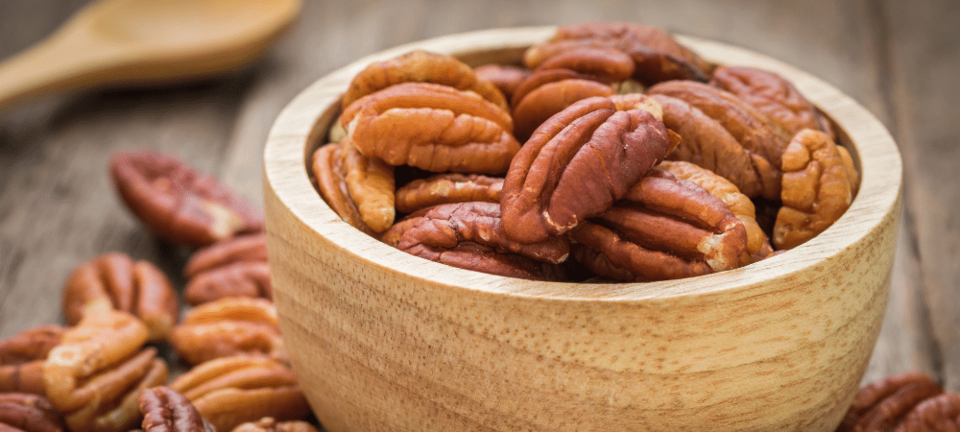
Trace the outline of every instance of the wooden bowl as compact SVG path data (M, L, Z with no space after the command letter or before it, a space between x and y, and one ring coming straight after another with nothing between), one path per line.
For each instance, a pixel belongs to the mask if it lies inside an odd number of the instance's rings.
M318 418L330 432L417 431L833 431L855 394L878 335L888 295L901 203L901 162L893 139L876 118L835 88L799 70L746 50L684 36L680 40L711 61L765 68L784 75L836 122L842 138L861 168L862 186L849 211L826 231L798 248L742 269L676 281L606 285L534 282L466 271L425 260L391 248L347 225L321 200L308 175L308 156L323 142L349 82L364 66L417 48L454 55L472 65L519 62L524 48L549 38L554 27L486 30L444 37L394 48L362 59L317 81L293 100L275 122L264 154L268 245L275 299L292 365Z

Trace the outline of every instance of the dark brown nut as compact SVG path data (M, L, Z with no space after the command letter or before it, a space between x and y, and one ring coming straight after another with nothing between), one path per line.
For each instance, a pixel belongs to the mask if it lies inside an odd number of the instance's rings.
M897 428L894 432L955 432L960 431L960 393L946 393L926 400L915 407Z
M272 417L279 421L302 420L310 414L310 409L292 371L286 366L276 361L265 358L245 356L233 356L214 360L198 365L175 380L169 387L188 398L204 418L220 431L229 431L242 423L255 421L265 417Z
M541 125L513 160L505 180L501 197L503 231L513 240L526 243L544 241L551 235L564 234L581 222L606 210L653 166L662 160L669 145L669 138L663 122L653 114L641 109L620 111L612 99L595 97L579 101L557 114Z
M519 144L513 136L513 122L508 111L482 98L475 93L441 85L424 83L403 83L363 97L346 107L341 120L355 146L367 157L376 157L391 165L408 165L434 172L471 172L487 174L502 174L508 168L510 161L519 149Z
M16 393L0 393L0 431L7 432L64 432L64 425L61 417L48 400L36 394Z
M473 69L478 79L489 81L501 91L507 100L511 98L514 92L523 80L529 76L531 71L527 69L519 67L506 65L489 64Z
M55 346L59 344L66 328L56 325L44 325L25 330L7 339L0 341L0 393L8 392L27 393L39 395L45 395L43 383L42 369L48 354Z
M590 46L585 46L558 53L543 61L536 70L559 69L565 69L593 77L597 81L605 83L612 83L624 81L632 76L635 68L633 61L630 56L617 49L604 47Z
M114 309L130 313L140 318L149 330L149 340L154 341L165 339L175 324L179 315L178 297L171 283L163 272L147 261L134 262L128 255L114 252L102 255L75 268L69 277L63 293L63 311L68 325L75 325L88 314L95 314Z
M343 99L343 107L347 107L356 100L394 85L411 82L435 83L464 91L471 91L503 109L507 109L506 101L501 93L491 82L478 79L474 72L470 67L453 57L422 51L414 51L393 59L369 65L354 78Z
M113 156L110 168L115 185L127 207L157 236L174 243L197 247L205 246L241 233L259 232L264 228L261 213L239 194L209 175L201 173L174 157L150 151L119 153Z
M144 418L142 424L142 432L216 432L211 424L204 419L190 401L183 395L165 386L145 389L139 396L139 406Z
M812 238L826 229L842 216L852 202L853 190L848 169L836 146L826 133L808 129L796 134L783 156L783 189L781 195L783 205L778 212L772 238L773 244L778 250L794 248Z
M395 217L394 202L395 179L393 167L376 158L364 156L353 144L349 137L345 137L339 144L330 144L317 150L314 156L313 169L322 195L328 203L346 221L356 227L376 232L382 232L391 226Z
M467 175L451 173L437 175L424 179L418 179L398 189L396 193L396 210L403 213L412 213L418 210L442 204L477 201L499 203L504 179L472 174Z
M301 421L296 421L278 422L274 419L270 417L266 417L255 422L250 422L242 424L234 428L232 432L317 432L317 429L307 422Z
M914 407L925 400L943 393L943 389L938 385L926 374L911 372L890 377L863 387L857 394L851 407L848 411L836 432L859 432L892 431Z
M743 224L747 235L746 251L741 255L739 261L741 267L767 257L773 250L765 251L764 245L769 249L769 243L766 236L756 221L755 207L751 200L737 189L735 185L723 177L689 162L677 161L664 161L656 167L669 172L681 180L688 180L707 190L710 194L724 202Z
M527 67L533 69L554 56L581 47L605 47L617 49L631 56L635 64L634 78L645 85L651 85L662 81L675 80L689 80L706 81L713 66L679 43L660 28L632 23L612 22L590 22L559 27L557 32L548 42L531 47L525 54L524 62Z
M175 327L170 336L169 341L178 355L190 364L197 364L214 359L241 354L260 354L283 360L287 357L280 334L275 307L272 302L264 299L240 297L227 297L201 305L189 311L185 316L181 324Z
M737 96L767 116L792 136L803 129L821 130L836 138L829 122L788 80L773 72L744 66L720 66L715 69L710 83Z
M380 236L380 241L393 247L397 247L403 234L410 229L418 224L426 212L430 210L430 208L424 208L410 214L400 221L396 223L388 230Z
M107 311L86 316L79 324L65 333L62 343L51 351L43 370L45 387L49 400L59 411L65 413L66 424L72 431L127 431L139 422L140 416L137 404L137 398L143 389L162 384L167 380L167 369L165 363L156 357L156 348L139 349L147 338L147 328L133 316L121 311Z
M606 256L609 264L596 261L583 263L601 276L623 280L649 281L681 278L738 268L739 258L746 250L747 236L743 224L720 199L713 196L705 189L691 182L679 179L665 171L655 168L629 190L623 199L597 217L581 224L570 232L573 240ZM599 266L616 267L621 271L606 273L596 272ZM624 278L624 271L628 272L633 278Z
M587 79L577 78L570 78L553 81L548 80L572 73L574 77L580 75L563 69L553 69L536 72L523 84L515 95L518 101L514 106L513 117L516 124L515 136L520 140L526 141L538 127L551 117L576 102L591 97L605 97L615 95L614 91L610 85ZM534 88L529 83L541 83Z
M272 299L272 288L269 276L269 265L267 261L266 236L262 234L242 236L220 242L195 253L186 264L184 272L189 281L184 295L188 303L194 306L225 297L237 296Z

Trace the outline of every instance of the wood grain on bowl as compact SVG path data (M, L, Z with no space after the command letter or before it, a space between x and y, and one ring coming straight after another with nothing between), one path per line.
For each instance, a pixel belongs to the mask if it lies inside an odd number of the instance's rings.
M456 55L469 64L517 62L526 46L548 39L554 28L498 29L450 36L395 48L360 60L317 81L286 107L273 126L265 153L265 192L269 254L277 309L293 366L320 421L329 431L705 430L721 431L832 430L839 423L857 388L876 340L887 301L901 202L901 162L891 136L871 114L834 88L794 68L747 51L714 42L685 37L680 40L711 61L760 67L781 73L833 119L862 172L861 190L845 216L816 238L788 252L741 269L688 279L644 284L582 284L531 282L455 269L394 250L344 223L319 197L308 176L308 156L321 142L339 109L339 99L353 76L370 62L390 58L415 48Z

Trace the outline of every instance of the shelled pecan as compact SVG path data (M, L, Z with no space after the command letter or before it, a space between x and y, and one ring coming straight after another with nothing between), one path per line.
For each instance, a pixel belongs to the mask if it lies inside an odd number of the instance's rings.
M926 400L917 405L906 417L894 432L927 432L956 431L960 430L960 393L946 393Z
M102 255L75 268L68 279L63 292L63 311L68 325L76 325L84 316L114 309L130 313L138 317L147 326L149 333L149 340L154 341L165 339L176 322L179 314L178 298L171 283L163 272L147 261L134 261L126 254L115 252Z
M320 147L313 155L311 167L318 184L318 188L322 197L332 210L340 216L343 221L369 235L373 235L374 231L366 225L356 204L351 197L346 185L345 167L343 165L342 148L339 143L332 143Z
M186 396L193 404L201 415L219 431L229 431L238 425L268 417L281 421L305 419L311 411L299 387L292 371L286 366L276 361L260 357L234 356L211 360L195 367L175 380L170 384L170 388Z
M212 432L216 431L210 423L204 419L190 401L183 395L166 386L160 386L144 390L139 397L139 407L143 417L142 432Z
M42 325L25 330L7 339L0 341L0 393L7 392L27 393L39 395L45 395L43 380L43 365L50 351L59 344L66 329L58 325Z
M520 67L508 65L489 64L475 68L474 72L478 79L490 81L500 91L508 101L511 98L516 89L524 79L530 75L531 71L527 69Z
M44 382L47 396L54 407L65 414L66 423L71 431L127 431L139 422L137 399L143 389L164 383L168 377L165 363L156 357L156 348L140 349L149 336L146 327L133 316L124 312L111 310L85 316L79 324L66 332L61 343L51 351L43 369Z
M286 352L280 335L276 312L274 304L266 299L238 297L228 297L203 304L191 310L185 315L183 320L171 333L169 340L176 353L189 364L197 364L213 359L246 353L267 355L279 359L286 360Z
M418 179L411 182L398 189L396 193L396 210L403 213L412 213L418 210L442 204L476 201L499 203L504 179L474 174L465 175L463 174L450 173L437 175L424 179Z
M926 374L914 372L910 372L890 377L880 381L872 383L860 389L851 407L848 411L836 432L859 432L892 431L922 402L942 394L944 390L938 385ZM921 413L914 417L914 423L925 415ZM897 431L905 430L898 427ZM918 429L922 431L927 429Z
M618 199L652 167L663 159L669 146L669 137L662 121L646 110L650 106L637 104L635 109L625 106L619 108L611 98L596 97L579 101L549 119L538 129L513 160L505 180L501 196L503 228L509 238L519 242L534 242L565 233L582 221L604 211Z
M188 303L193 306L227 297L235 296L272 299L272 288L269 276L269 265L267 261L266 238L263 233L253 235L241 236L214 244L193 254L184 268L184 275L189 280L184 294Z
M60 432L64 431L63 419L46 398L35 394L19 393L10 393L0 393L0 431L7 432Z
M205 246L238 234L256 232L263 229L262 215L247 200L212 176L198 172L177 158L153 151L116 153L111 160L110 170L117 190L129 209L157 236L174 243L197 247Z
M278 422L274 419L270 417L266 417L255 422L250 422L244 423L234 428L232 432L317 432L317 429L307 422L301 421L294 421Z

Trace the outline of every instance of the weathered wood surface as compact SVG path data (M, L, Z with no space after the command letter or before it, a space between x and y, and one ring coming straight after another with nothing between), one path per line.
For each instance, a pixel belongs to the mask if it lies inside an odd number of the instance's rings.
M960 108L956 103L960 95L960 1L875 2L871 0L770 2L763 1L591 2L564 0L545 7L542 2L507 0L489 2L427 0L401 1L306 0L300 20L261 63L221 78L165 87L98 91L48 98L0 113L0 339L33 325L60 320L60 288L73 266L107 251L121 251L156 262L182 286L181 268L187 253L155 240L120 206L104 170L112 151L147 147L177 154L202 169L221 176L256 201L261 200L261 150L274 116L298 91L319 77L357 58L391 46L440 35L487 28L617 19L660 25L674 31L740 45L797 66L840 88L876 114L897 138L905 162L905 211L886 320L865 380L872 380L903 370L921 370L931 373L953 391L960 391L960 221L960 177L955 168L960 165ZM0 58L5 58L44 37L85 2L54 0L0 0Z

